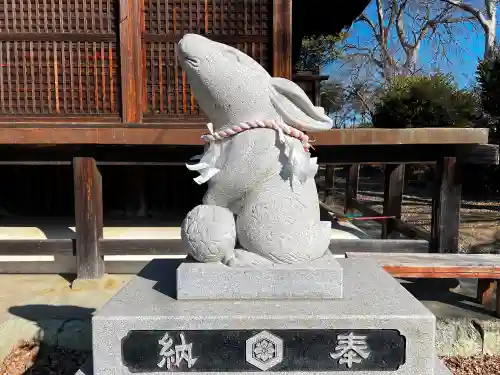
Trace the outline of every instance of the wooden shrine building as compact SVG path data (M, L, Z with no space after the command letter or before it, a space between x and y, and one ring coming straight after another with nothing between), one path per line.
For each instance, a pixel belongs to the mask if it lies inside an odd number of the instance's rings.
M297 60L303 36L323 31L336 33L353 21L369 2L357 0L340 12L330 4L320 12L308 0L254 0L15 0L0 4L0 119L2 126L17 125L7 131L0 131L1 143L50 144L190 144L198 142L199 131L207 122L198 107L176 58L176 44L185 33L197 33L241 49L259 62L274 75L292 78L292 58Z

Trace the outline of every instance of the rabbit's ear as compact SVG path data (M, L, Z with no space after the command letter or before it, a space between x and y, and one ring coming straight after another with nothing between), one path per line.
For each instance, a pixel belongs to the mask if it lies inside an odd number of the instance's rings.
M271 85L271 101L276 110L286 123L300 130L307 131L322 131L331 129L333 126L333 120L326 115L323 108L314 106L311 101L300 86L287 79L279 77L274 77L270 79Z

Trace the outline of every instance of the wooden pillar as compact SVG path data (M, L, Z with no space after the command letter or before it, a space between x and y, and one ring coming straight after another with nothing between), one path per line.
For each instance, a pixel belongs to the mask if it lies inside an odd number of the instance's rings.
M491 279L479 279L477 289L477 301L487 308L491 308L494 295L495 280Z
M354 209L352 202L353 199L357 199L358 188L359 178L360 164L352 164L347 167L348 171L346 181L345 204L344 213L353 213Z
M320 90L321 82L318 80L313 80L312 83L312 101L315 106L321 106L321 101Z
M119 0L119 35L120 57L122 108L122 121L125 123L138 123L142 122L143 109L142 105L143 81L142 56L142 32L144 23L142 19L143 15L143 1L139 0Z
M273 52L272 59L273 67L272 72L273 76L283 77L288 79L292 79L292 0L273 0Z
M500 318L500 280L496 280L496 301L495 312L495 316L498 318Z
M73 159L75 206L76 253L77 265L77 279L95 279L101 277L104 272L104 263L99 250L99 243L103 236L103 213L102 190L102 179L95 162L94 158L78 157Z
M335 169L334 165L327 165L325 168L325 179L324 188L325 186L324 196L325 204L328 205L332 205L334 202L334 185L335 173Z
M477 301L483 305L488 310L493 309L495 317L500 317L500 281L493 279L478 279L477 296Z
M432 206L431 238L429 244L429 251L440 253L458 253L460 220L461 192L461 185L458 167L456 157L445 157L437 162L435 172L435 182Z
M402 202L403 196L404 182L405 164L385 164L385 171L384 195L383 214L385 216L395 216L399 219L401 218ZM381 238L383 239L395 237L396 232L393 219L382 220L382 229Z

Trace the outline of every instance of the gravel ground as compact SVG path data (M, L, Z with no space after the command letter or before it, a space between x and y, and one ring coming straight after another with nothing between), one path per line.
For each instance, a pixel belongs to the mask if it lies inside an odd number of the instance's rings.
M470 200L463 200L460 212L461 217L460 228L459 246L460 252L491 252L498 251L498 243L500 243L500 202L496 201L482 200L468 201ZM405 194L403 200L402 215L402 219L411 224L419 226L425 230L430 231L431 217L431 199ZM363 201L371 203L371 207L376 210L382 211L382 198L372 195L368 192L365 192L359 196Z
M470 357L466 358L462 357L449 357L443 358L446 364L454 375L500 375L500 356L496 356L484 355L485 356Z
M473 200L463 199L461 203L461 216L459 246L460 252L486 253L500 253L500 198L495 200ZM430 186L425 189L407 185L404 192L402 210L402 220L430 231L431 219L431 209L432 201L430 193ZM383 173L368 177L359 176L358 199L373 209L382 212L383 194ZM345 188L345 178L336 175L335 180L335 188L342 192ZM324 180L320 177L318 181L318 186L322 186ZM337 204L344 205L339 200Z
M460 212L461 216L459 244L459 248L461 252L489 252L498 251L498 243L500 243L500 202L488 200L463 200ZM432 199L408 194L405 194L403 198L402 219L410 224L416 225L430 232ZM362 191L358 196L359 199L369 204L371 208L381 212L383 200L376 192L366 191Z
M15 348L0 367L0 375L74 375L79 367L80 368L88 357L89 353L61 349L57 348L41 347L34 343L25 343ZM486 356L468 357L469 358L460 357L447 357L443 358L449 369L456 375L500 375L500 356Z

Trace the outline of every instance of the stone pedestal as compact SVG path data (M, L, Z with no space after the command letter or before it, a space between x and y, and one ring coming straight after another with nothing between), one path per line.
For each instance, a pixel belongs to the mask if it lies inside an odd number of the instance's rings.
M200 290L193 294L196 300L178 299L176 277L180 275L183 286L189 272L194 271L192 265L181 265L178 260L158 260L153 261L101 309L93 316L93 375L118 375L133 374L156 375L167 372L208 374L213 373L241 373L252 375L264 372L292 375L301 375L309 373L373 375L452 375L435 356L435 316L380 267L362 260L339 259L343 278L343 298L217 299L217 283L228 281L228 275L215 278L212 272L206 281L214 285L200 285ZM90 375L91 364L79 374ZM200 271L196 283L202 282L204 271ZM211 290L206 299L199 299L206 290ZM234 297L233 293L220 292L220 296ZM182 287L184 299L188 296L187 290ZM308 285L307 290L314 290L313 285ZM221 290L228 285L220 285ZM243 281L240 287L245 288Z
M331 254L318 260L303 264L295 265L274 265L266 268L254 267L229 267L222 264L209 264L192 261L187 261L178 266L176 283L178 300L228 300L251 299L257 300L270 299L280 299L341 298L343 277L342 268L336 258Z

